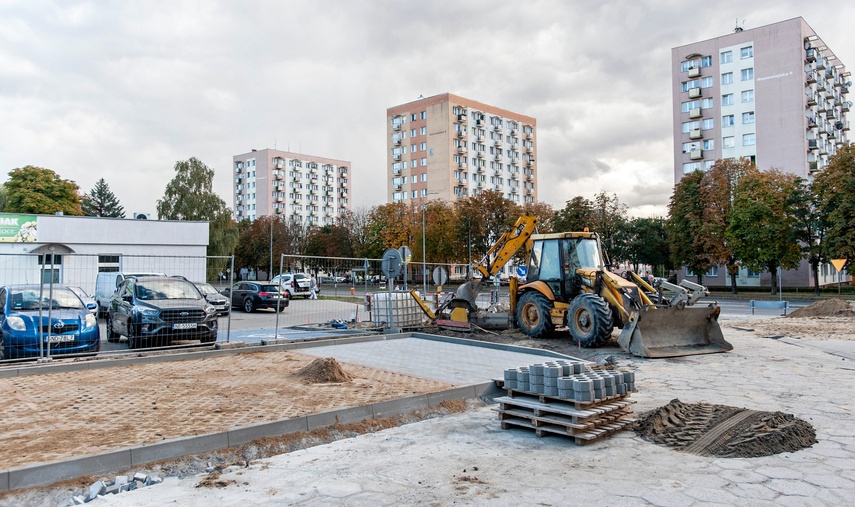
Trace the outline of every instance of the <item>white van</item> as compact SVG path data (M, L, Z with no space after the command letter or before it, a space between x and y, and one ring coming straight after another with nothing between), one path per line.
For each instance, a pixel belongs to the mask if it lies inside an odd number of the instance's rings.
M97 316L102 317L106 316L107 310L109 306L110 299L116 290L117 286L126 278L132 276L167 276L163 273L131 273L109 272L102 272L97 275L95 292L94 297L98 305Z

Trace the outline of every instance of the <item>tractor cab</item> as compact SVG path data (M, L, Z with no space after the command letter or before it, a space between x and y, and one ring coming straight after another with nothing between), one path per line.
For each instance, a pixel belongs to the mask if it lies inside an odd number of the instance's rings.
M569 300L578 295L586 279L592 279L592 276L583 276L579 273L591 273L605 269L598 234L589 232L575 232L554 234L533 235L531 252L529 258L527 276L525 283L540 281L546 283L558 299Z

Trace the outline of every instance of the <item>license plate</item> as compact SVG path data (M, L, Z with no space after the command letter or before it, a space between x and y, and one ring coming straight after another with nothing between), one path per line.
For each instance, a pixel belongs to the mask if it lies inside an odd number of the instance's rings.
M73 342L75 339L75 337L71 335L54 335L45 338L45 343L60 343Z
M172 327L173 330L177 330L196 329L197 327L197 323L175 323Z

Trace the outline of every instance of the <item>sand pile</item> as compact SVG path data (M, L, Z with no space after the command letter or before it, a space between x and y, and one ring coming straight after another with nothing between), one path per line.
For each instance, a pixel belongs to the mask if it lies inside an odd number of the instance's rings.
M348 382L352 380L351 375L344 371L335 358L330 357L328 358L320 358L316 359L309 364L298 371L296 375L305 383L315 384L320 383L337 383Z
M811 446L817 442L814 428L808 423L791 415L780 412L765 412L705 403L687 404L675 399L668 404L642 416L636 431L641 437L654 443L698 455L728 458L733 457L741 458L767 456L785 452L794 452Z
M851 303L841 299L829 299L818 301L806 307L798 309L786 316L790 318L829 317L848 317L855 316L855 308Z

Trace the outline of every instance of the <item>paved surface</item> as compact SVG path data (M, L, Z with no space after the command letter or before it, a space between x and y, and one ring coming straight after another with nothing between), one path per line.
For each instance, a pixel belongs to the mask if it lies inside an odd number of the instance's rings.
M725 336L736 348L730 353L661 360L636 360L620 365L635 370L639 392L631 396L639 413L662 406L675 398L688 403L705 402L794 414L814 425L819 443L799 452L752 459L721 459L689 455L649 443L627 431L580 448L559 436L539 438L527 429L501 430L492 406L339 441L253 463L250 467L229 469L218 478L223 487L196 487L203 478L167 479L163 484L99 500L100 505L360 505L653 505L670 506L719 505L849 505L855 492L855 367L849 359L811 347L756 337L747 331L726 329ZM422 352L425 357L403 361L407 366L465 360L467 364L482 353L438 346ZM316 350L346 360L345 355L391 365L394 348L361 350L342 348L336 351ZM502 368L498 364L490 377L497 376Z
M417 338L399 339L334 346L315 347L300 349L299 352L322 357L334 357L340 362L348 362L450 383L457 385L467 385L484 382L494 378L502 378L504 369L549 360L542 355L505 351L481 346L477 347Z

